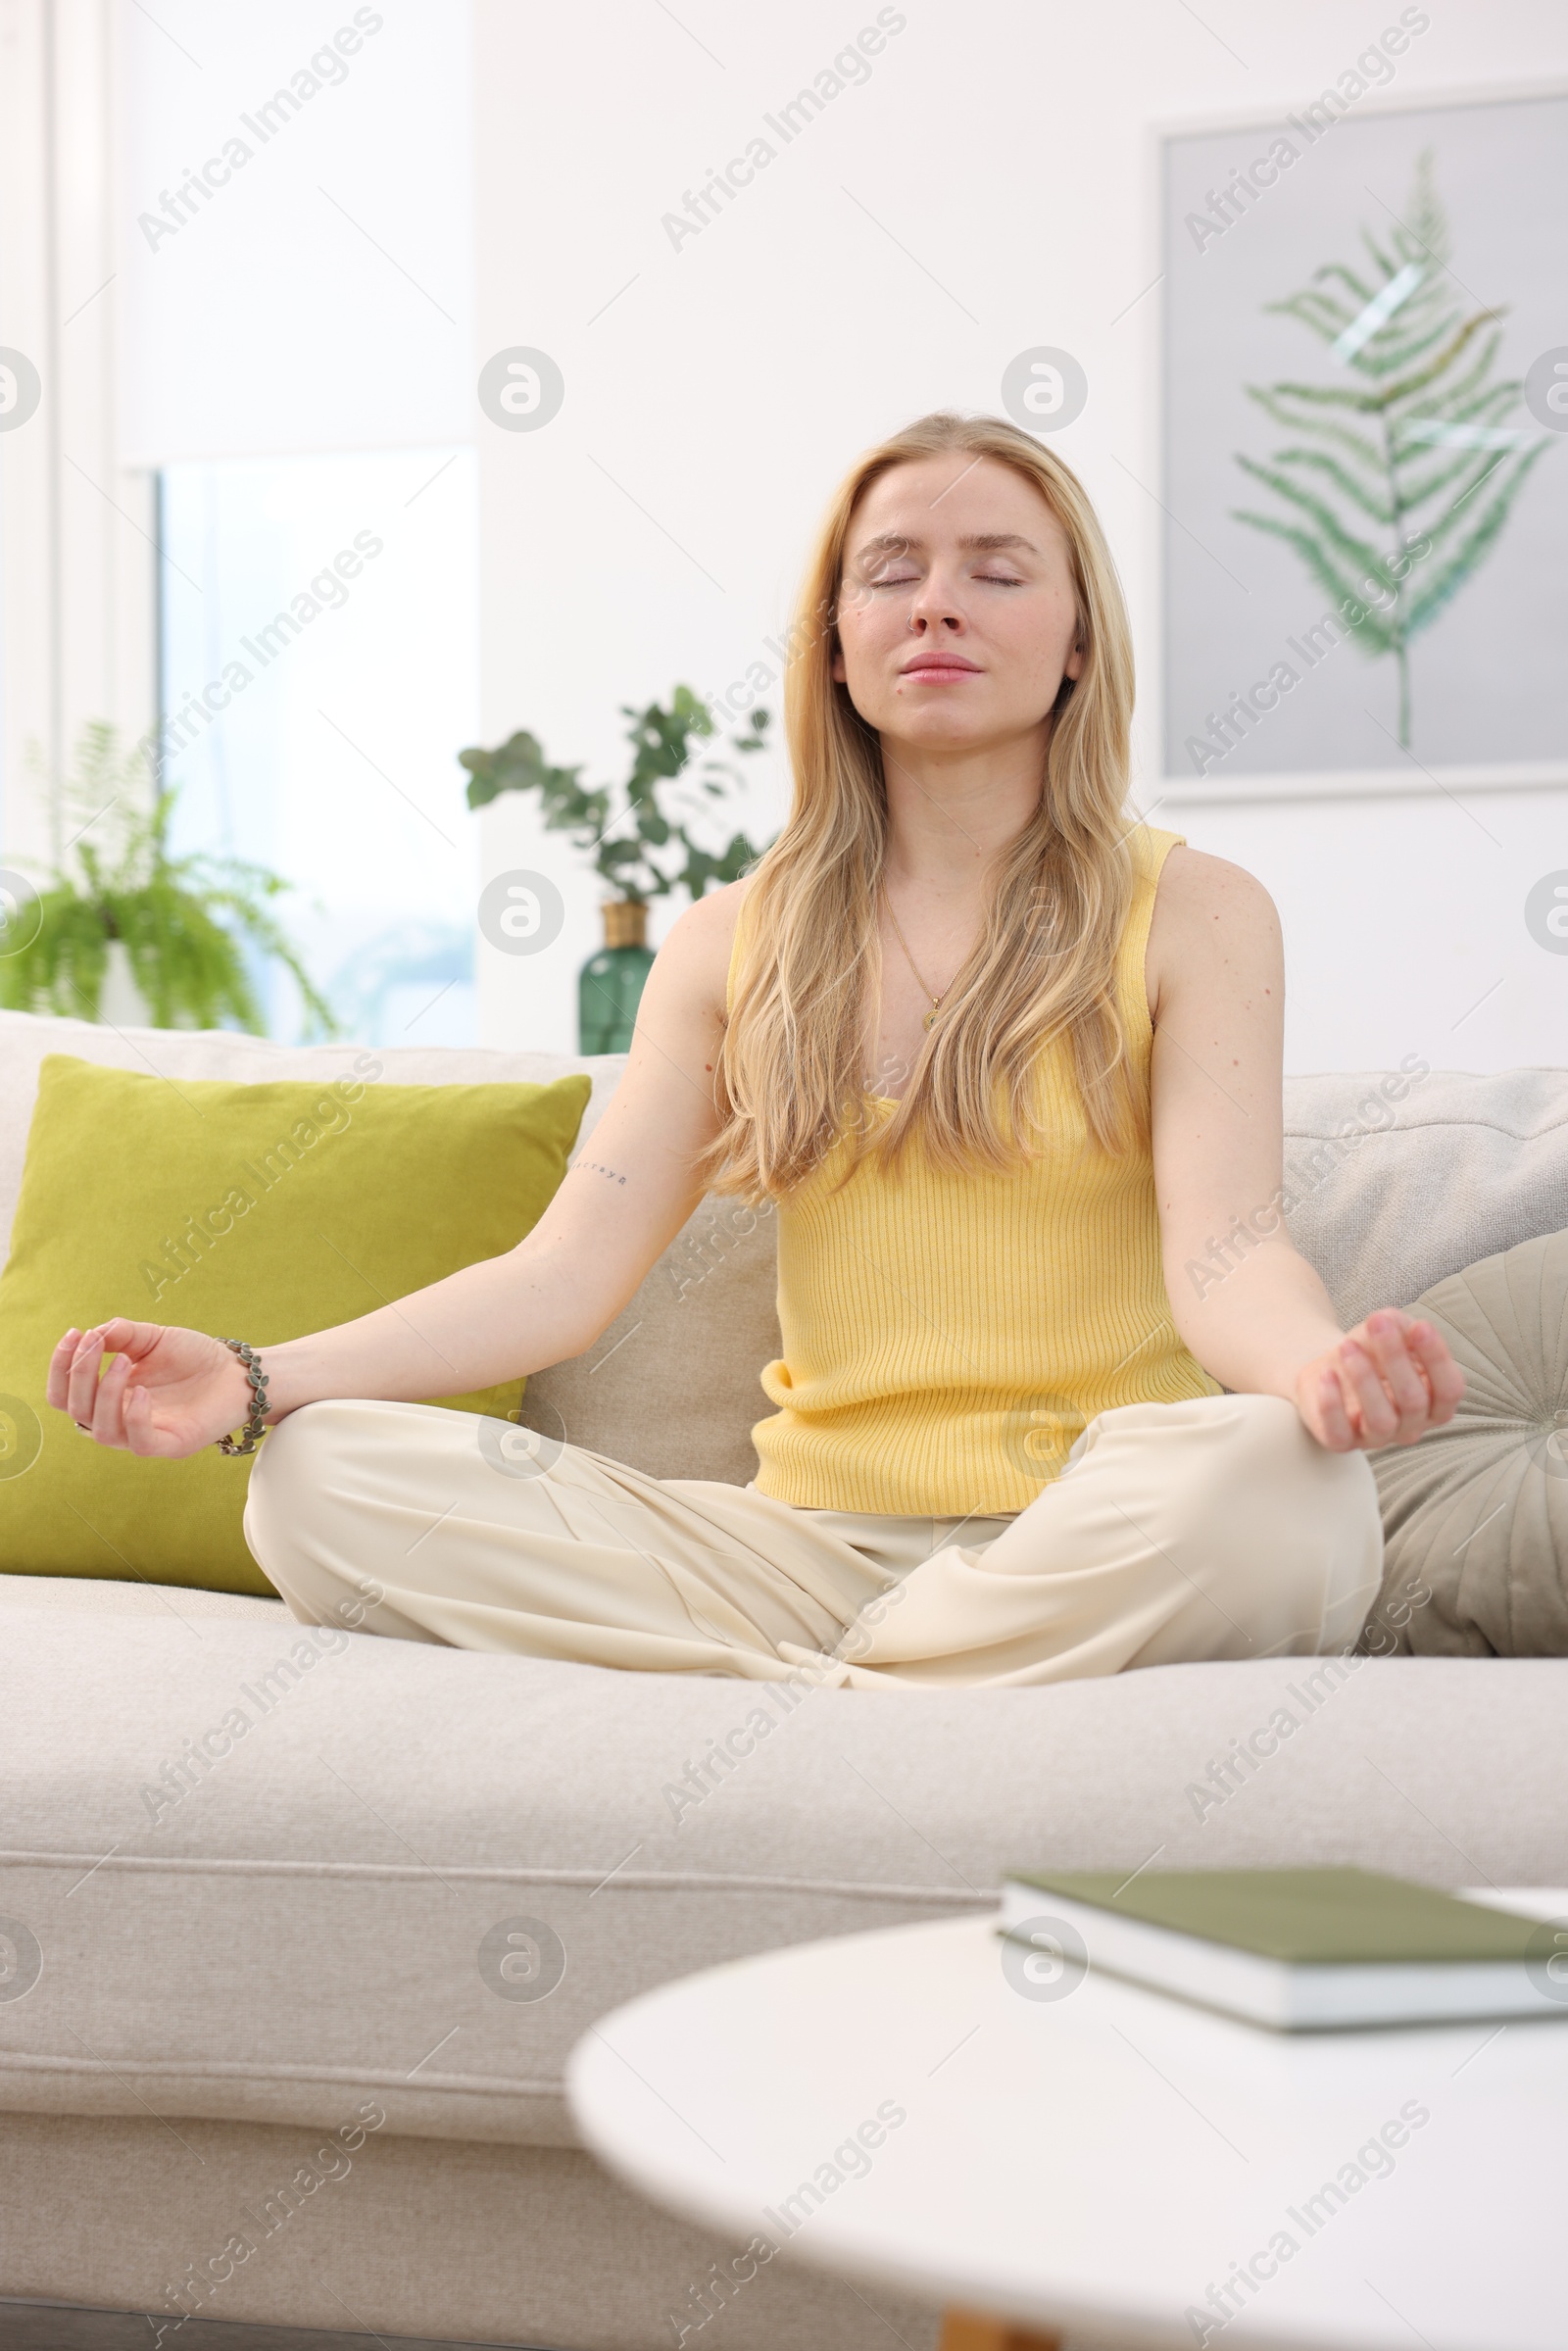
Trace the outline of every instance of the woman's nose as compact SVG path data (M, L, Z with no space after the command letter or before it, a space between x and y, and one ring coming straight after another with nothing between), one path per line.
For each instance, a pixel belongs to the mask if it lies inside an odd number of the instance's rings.
M909 618L910 628L917 630L960 630L965 624L961 605L955 593L944 583L934 578L920 584L911 598Z

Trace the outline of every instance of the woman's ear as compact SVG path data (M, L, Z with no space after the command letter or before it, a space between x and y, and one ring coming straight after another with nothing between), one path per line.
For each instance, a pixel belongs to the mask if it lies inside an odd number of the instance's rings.
M831 656L830 672L833 680L838 683L847 683L847 673L841 645L835 635Z
M1081 641L1075 644L1064 664L1063 674L1065 678L1075 681L1081 676L1086 659L1086 650Z

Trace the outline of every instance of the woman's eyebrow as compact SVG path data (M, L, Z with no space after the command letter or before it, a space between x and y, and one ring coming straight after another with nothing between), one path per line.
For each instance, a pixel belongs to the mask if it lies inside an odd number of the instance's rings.
M964 535L956 544L965 551L985 551L1021 550L1037 556L1039 549L1023 535L1015 533L982 533ZM918 537L899 532L888 532L871 539L858 550L858 560L863 561L878 555L892 553L921 554L926 551L926 543Z

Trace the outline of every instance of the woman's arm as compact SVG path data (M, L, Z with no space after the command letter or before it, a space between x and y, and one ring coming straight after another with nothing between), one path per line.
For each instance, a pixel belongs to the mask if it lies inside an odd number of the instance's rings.
M1227 1389L1294 1399L1313 1437L1334 1451L1412 1442L1452 1418L1465 1383L1435 1327L1393 1307L1372 1313L1349 1334L1342 1332L1321 1280L1291 1244L1284 1222L1282 1078L1284 979L1280 925L1270 898L1252 877L1223 860L1177 847L1162 867L1146 966L1154 1036L1152 1066L1152 1142L1166 1284L1177 1328L1199 1362Z
M649 971L625 1072L608 1107L536 1226L513 1251L477 1263L354 1321L265 1348L270 1422L313 1400L340 1396L414 1400L469 1392L542 1368L584 1351L623 1307L701 1200L691 1164L716 1132L712 1072L722 1029L729 950L742 882L696 901L677 920ZM251 1395L239 1361L220 1341L193 1332L122 1319L63 1337L49 1367L47 1400L86 1425L100 1442L140 1453L183 1457L244 1421Z

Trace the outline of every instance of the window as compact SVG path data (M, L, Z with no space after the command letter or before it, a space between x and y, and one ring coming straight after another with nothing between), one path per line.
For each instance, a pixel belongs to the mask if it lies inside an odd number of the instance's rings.
M476 498L472 451L421 450L167 465L161 475L163 774L178 791L173 835L177 847L218 851L270 865L296 886L275 907L348 1033L375 1044L471 1043L474 1031L472 949L478 848L456 753L477 739ZM295 985L276 967L261 981L271 1034L289 1041L303 1033Z

